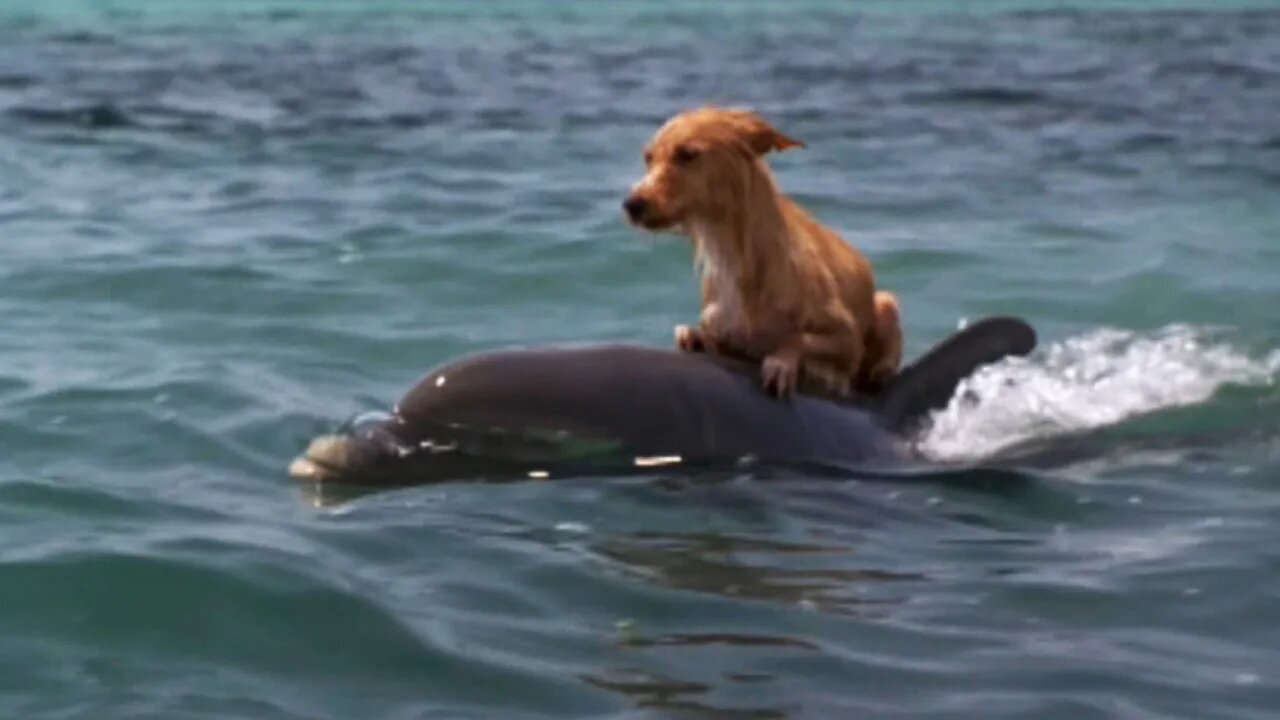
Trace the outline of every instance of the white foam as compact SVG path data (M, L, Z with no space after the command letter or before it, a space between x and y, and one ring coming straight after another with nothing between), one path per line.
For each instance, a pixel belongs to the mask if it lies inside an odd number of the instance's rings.
M932 414L928 428L920 435L919 446L923 453L939 461L975 460L1026 440L1093 429L1152 412L1205 401L1225 384L1271 384L1280 372L1280 350L1260 361L1213 338L1211 330L1176 324L1154 333L1141 334L1113 329L1103 329L1055 343L1027 358L1014 358L983 368L961 384L947 408Z

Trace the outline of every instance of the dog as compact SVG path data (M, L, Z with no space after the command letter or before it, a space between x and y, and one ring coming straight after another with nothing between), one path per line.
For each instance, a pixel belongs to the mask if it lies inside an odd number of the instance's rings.
M719 353L761 363L761 382L770 394L784 399L799 389L833 395L874 394L899 370L903 347L899 303L892 293L876 290L871 266L866 257L780 191L763 156L806 145L783 134L754 112L704 106L677 114L661 127L644 150L646 172L622 203L631 224L652 232L673 232L691 237L702 289L702 308L698 327L676 326L675 342L682 351Z

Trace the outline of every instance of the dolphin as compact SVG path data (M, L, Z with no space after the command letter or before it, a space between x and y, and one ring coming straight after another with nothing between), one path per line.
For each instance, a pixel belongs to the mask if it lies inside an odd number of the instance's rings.
M946 406L960 382L980 366L1033 351L1037 334L1025 321L1011 317L994 317L971 323L905 367L875 397L831 398L801 393L782 401L769 396L760 388L758 364L728 357L624 344L501 349L466 356L430 371L389 412L367 415L349 423L338 433L319 436L288 467L293 478L327 484L386 487L454 481L494 481L622 473L666 465L715 466L742 462L820 464L844 467L890 468L918 461L909 438L930 411Z

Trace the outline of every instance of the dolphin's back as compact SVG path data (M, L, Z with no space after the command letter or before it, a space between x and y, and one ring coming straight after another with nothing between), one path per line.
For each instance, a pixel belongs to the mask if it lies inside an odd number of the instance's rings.
M443 422L475 427L498 423L506 426L615 439L630 452L646 455L674 455L697 460L729 458L755 454L794 460L861 458L898 453L889 431L865 408L799 395L786 402L769 397L760 388L756 369L746 364L702 354L687 354L641 346L607 345L583 347L504 351L481 354L446 366L426 376L396 408L408 428Z
M428 373L397 405L390 417L358 424L342 435L319 437L289 468L294 477L364 484L402 484L461 479L505 479L571 465L613 471L659 459L689 463L736 461L747 456L763 461L874 465L904 460L910 456L902 436L920 416L947 403L959 381L977 367L1010 354L1025 354L1035 346L1035 333L1024 323L1010 317L979 321L940 344L897 377L874 401L848 401L800 395L785 401L772 398L761 389L758 365L715 356L621 344L491 351L462 358Z

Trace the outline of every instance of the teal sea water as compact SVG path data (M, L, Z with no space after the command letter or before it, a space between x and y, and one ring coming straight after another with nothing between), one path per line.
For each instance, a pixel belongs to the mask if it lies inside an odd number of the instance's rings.
M1276 718L1280 705L1280 8L1216 2L531 3L7 0L0 5L0 718ZM809 146L772 161L783 186L872 257L881 282L901 295L912 356L966 320L1003 312L1027 317L1042 333L1037 354L980 372L918 439L927 455L964 467L891 482L850 473L740 472L709 482L669 470L647 477L412 488L329 503L284 473L310 437L393 402L431 367L464 352L506 345L595 340L669 344L671 325L694 318L697 296L686 243L638 235L622 223L619 200L640 172L640 146L671 112L706 101L752 105Z

